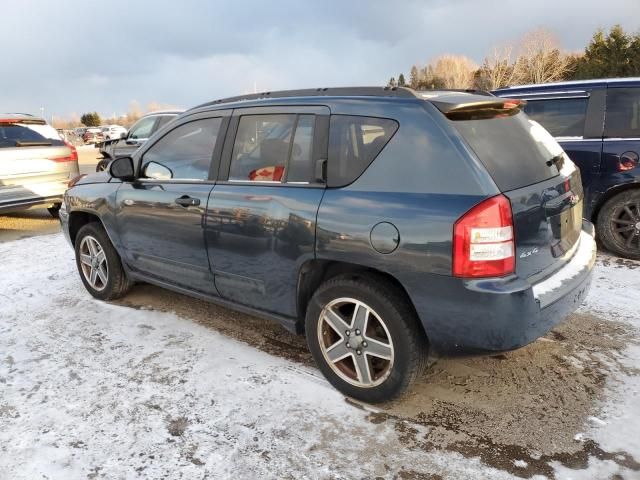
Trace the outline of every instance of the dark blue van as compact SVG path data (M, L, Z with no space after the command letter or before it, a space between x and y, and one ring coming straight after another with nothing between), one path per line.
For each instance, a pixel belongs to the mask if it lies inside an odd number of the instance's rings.
M640 141L640 78L625 78L566 82L509 87L493 91L496 96L527 100L524 110L529 116L544 126L558 141L569 156L580 167L585 196L584 215L595 224L600 241L609 250L626 258L640 259L640 170L639 163Z

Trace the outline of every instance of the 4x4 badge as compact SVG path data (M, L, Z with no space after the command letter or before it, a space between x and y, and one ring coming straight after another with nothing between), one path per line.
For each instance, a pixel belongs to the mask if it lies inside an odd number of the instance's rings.
M539 250L537 247L529 251L521 253L519 256L519 258L525 258L530 256L534 254L539 252Z

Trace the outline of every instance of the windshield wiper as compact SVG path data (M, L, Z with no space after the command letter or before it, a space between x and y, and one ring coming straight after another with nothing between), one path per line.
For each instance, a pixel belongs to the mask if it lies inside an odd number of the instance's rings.
M16 147L25 147L44 146L52 146L52 142L50 141L46 141L42 140L44 141L16 141L15 144Z

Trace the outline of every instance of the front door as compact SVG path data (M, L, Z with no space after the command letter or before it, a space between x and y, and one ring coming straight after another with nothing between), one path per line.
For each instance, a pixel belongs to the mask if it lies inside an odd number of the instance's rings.
M296 297L298 274L302 265L315 257L315 233L317 212L324 192L324 184L316 179L318 168L326 158L328 111L327 107L285 108L271 107L235 110L222 162L220 178L209 198L206 223L207 246L217 288L221 296L245 305L288 316L296 316Z
M165 135L141 153L140 180L123 183L117 193L117 222L127 264L135 271L174 285L208 294L216 294L213 277L209 267L204 238L204 216L208 198L214 184L210 179L211 164L218 138L226 123L223 117L184 119Z

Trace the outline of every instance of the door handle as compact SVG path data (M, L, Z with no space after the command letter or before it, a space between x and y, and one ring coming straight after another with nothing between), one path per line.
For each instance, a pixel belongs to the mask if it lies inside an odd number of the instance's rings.
M187 207L192 206L196 206L200 205L200 199L191 197L186 195L183 195L175 200L175 203L179 205Z

